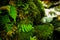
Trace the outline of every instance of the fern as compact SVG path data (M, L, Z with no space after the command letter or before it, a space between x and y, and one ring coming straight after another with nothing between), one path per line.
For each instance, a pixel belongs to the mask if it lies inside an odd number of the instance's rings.
M23 32L28 32L32 30L32 25L30 24L20 24L21 30Z

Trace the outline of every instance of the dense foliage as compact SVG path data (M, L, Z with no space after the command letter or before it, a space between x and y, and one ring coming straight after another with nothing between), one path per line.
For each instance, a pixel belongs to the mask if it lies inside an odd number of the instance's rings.
M60 20L58 21L58 20L53 21L53 18L46 17L46 15L45 15L45 10L44 9L46 9L44 7L41 0L11 0L9 1L7 0L6 1L4 0L2 1L2 0L0 2L1 5L0 5L0 40L53 40L53 32L54 32L54 30L58 30L59 31L57 27L59 27L60 26L60 23L59 22L60 22ZM59 7L60 8L60 6ZM57 9L57 10L59 10ZM4 3L3 2L4 2ZM58 24L57 23L58 23ZM57 29L56 28L57 28Z

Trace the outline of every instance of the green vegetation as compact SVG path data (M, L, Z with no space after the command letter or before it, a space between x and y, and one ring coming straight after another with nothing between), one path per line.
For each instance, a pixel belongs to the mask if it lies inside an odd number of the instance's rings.
M58 25L56 21L51 22L53 23L50 22L54 19L46 17L47 18L43 19L45 16L45 10L43 9L45 9L43 5L41 0L10 0L8 4L6 4L0 5L0 33L1 37L0 35L0 40L49 40L47 39L53 40L53 35L52 37L54 29L54 28L56 25L60 26L59 23L60 25L59 21L60 22L59 20ZM0 1L3 2L5 1ZM5 3L7 3L6 1ZM59 6L59 8L60 8L60 7ZM46 19L46 20L45 21L45 19ZM57 19L57 21L58 21L58 20ZM44 22L45 22L45 23L44 24ZM56 23L55 24L55 22L56 22ZM57 29L58 31L58 28Z

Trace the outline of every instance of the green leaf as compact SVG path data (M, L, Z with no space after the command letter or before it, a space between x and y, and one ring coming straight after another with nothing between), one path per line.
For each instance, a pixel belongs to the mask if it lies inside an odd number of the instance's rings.
M30 2L30 6L32 10L36 11L40 11L36 8L38 8L34 2Z
M6 24L5 29L6 27L5 31L7 32L12 30L13 25L11 24Z
M41 36L42 37L43 36L44 37L48 37L53 33L54 27L52 24L43 24L45 25L40 25L36 28L38 29Z
M25 32L24 27L24 25L22 25L22 31Z
M43 5L41 1L42 0L34 0L35 3L37 7L40 12L41 16L40 14L41 18L44 16L45 16L44 6ZM42 13L42 14L41 15L41 13Z
M36 36L32 37L30 35L30 40L36 40Z
M14 20L15 21L16 21L17 11L15 7L14 6L10 6L10 9L9 14Z
M10 22L10 20L8 16L6 15L4 16L0 16L0 21L5 24L6 23Z
M23 9L26 10L29 8L29 4L25 4Z
M44 13L44 7L41 1L42 0L36 0L35 2L40 11Z
M21 24L20 27L21 27L21 31L26 32L28 32L32 30L32 25L30 24Z

